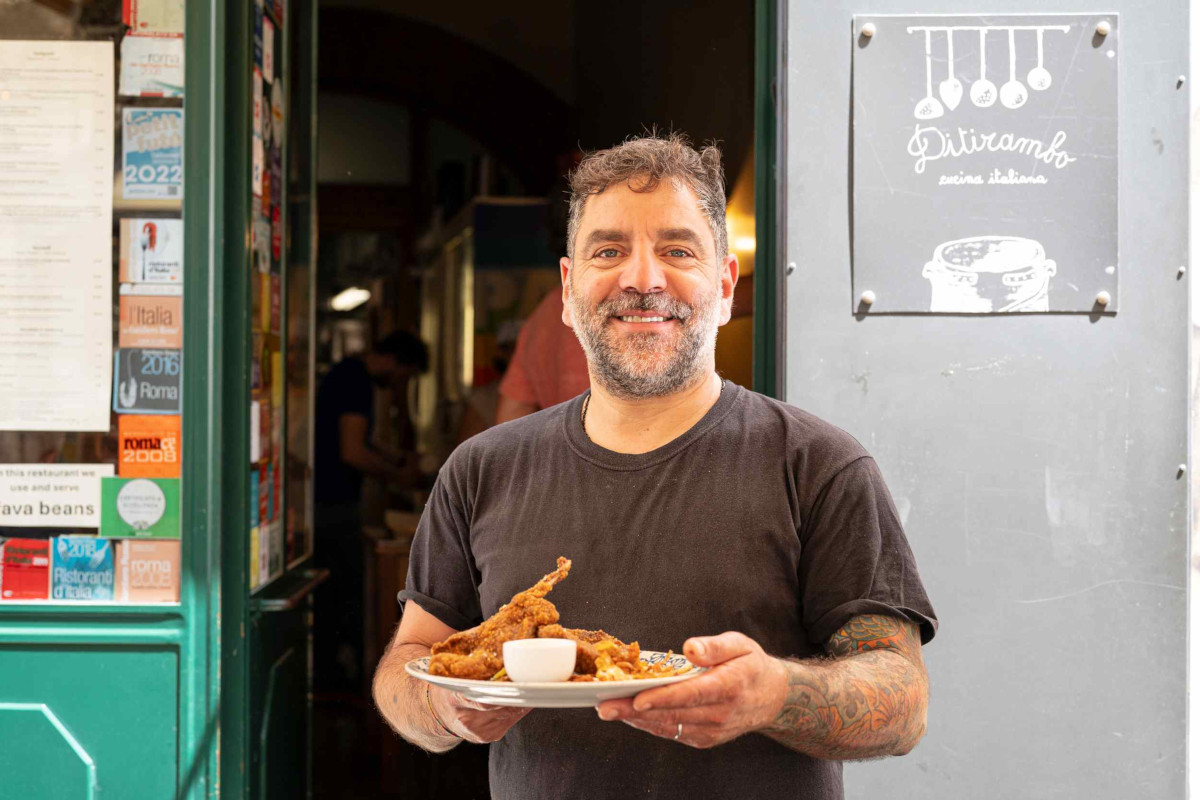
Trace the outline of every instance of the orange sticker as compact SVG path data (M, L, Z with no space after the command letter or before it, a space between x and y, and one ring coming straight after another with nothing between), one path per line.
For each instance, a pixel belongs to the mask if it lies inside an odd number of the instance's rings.
M178 349L182 347L182 296L120 294L119 304L120 317L119 342L120 348L157 348Z
M180 476L181 459L181 417L177 415L127 415L119 415L119 448L118 476L127 478L142 477L170 478Z

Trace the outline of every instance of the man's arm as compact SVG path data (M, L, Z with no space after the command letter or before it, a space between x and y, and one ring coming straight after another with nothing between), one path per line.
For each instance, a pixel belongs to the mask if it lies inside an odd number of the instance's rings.
M822 759L860 759L909 753L925 733L928 698L928 679L922 658L919 631L913 623L882 615L857 616L830 638L825 647L833 660L817 659L782 662L786 673L786 696L777 717L761 732L793 749Z
M339 416L339 455L342 461L361 472L402 485L412 482L416 465L414 458L411 465L400 466L370 446L367 441L368 421L366 416L354 413L346 413Z
M767 655L755 641L737 632L689 639L682 650L694 664L711 667L707 673L687 681L639 693L634 699L607 701L597 708L602 720L619 720L652 734L698 748L714 747L750 732L760 732L799 752L823 759L863 759L910 752L925 730L928 682L920 652L920 640L915 624L885 616L857 616L831 637L825 648L833 657L790 662Z
M430 655L432 645L449 637L456 632L413 602L406 604L401 622L377 668L373 684L373 694L377 708L392 728L407 740L428 751L443 752L455 746L461 739L446 734L433 717L425 701L426 684L408 675L404 667L409 661Z
M378 709L390 726L405 739L428 751L445 752L464 740L476 743L495 742L530 711L526 708L497 707L477 703L445 689L434 687L407 674L404 667L408 661L430 655L431 646L456 632L413 602L406 604L400 625L376 671L373 686L373 695Z

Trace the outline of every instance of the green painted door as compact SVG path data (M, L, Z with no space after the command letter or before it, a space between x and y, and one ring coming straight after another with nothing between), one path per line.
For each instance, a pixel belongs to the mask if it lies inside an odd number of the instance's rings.
M224 485L218 457L223 427L218 413L223 377L212 365L223 344L222 305L211 301L224 276L219 251L212 246L221 236L223 144L212 135L223 126L224 76L217 47L225 27L222 5L188 1L183 16L137 17L138 10L116 3L93 4L80 16L77 8L31 3L10 7L0 28L0 53L8 61L30 41L38 58L70 58L82 48L103 48L112 83L89 99L112 107L90 121L111 136L90 140L107 163L94 183L99 201L73 215L63 215L50 246L72 247L97 237L88 222L111 222L111 235L100 226L94 261L70 261L72 269L98 277L111 265L111 297L94 297L99 309L116 307L121 287L146 279L127 275L117 258L127 221L150 222L184 241L174 274L182 288L182 346L168 360L188 365L179 378L181 437L173 439L180 493L179 554L162 595L151 602L104 596L90 601L52 599L59 576L48 569L25 600L0 594L0 797L27 800L207 798L217 796L219 614L216 587L220 550L217 534ZM101 465L125 477L124 444L119 433L125 415L111 412L104 397L92 409L110 418L109 430L64 424L0 426L0 467L43 465L66 472L76 465ZM182 109L182 143L174 145L185 192L163 186L160 197L136 197L127 165L134 150L130 112ZM18 537L52 542L64 534L105 535L98 520L64 527L31 526L0 513L0 539ZM23 161L6 175L30 174L71 146L70 137ZM21 75L59 91L63 72L44 60ZM11 225L0 230L0 261L11 264L15 239ZM124 322L111 315L113 352L126 348ZM163 55L180 69L155 76L154 56ZM53 361L35 361L26 367L40 376L57 368ZM69 303L73 279L66 278L59 298ZM16 78L9 71L2 88L12 91ZM86 369L66 380L89 380ZM12 306L0 303L0 318L10 314ZM18 234L33 236L36 220ZM182 89L150 85L158 79Z

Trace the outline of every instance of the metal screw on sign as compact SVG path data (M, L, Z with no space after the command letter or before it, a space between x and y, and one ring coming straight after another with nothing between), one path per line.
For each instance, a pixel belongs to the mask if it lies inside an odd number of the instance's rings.
M1111 25L1109 21L1105 20L1101 20L1096 27L1096 34L1102 37L1108 36L1111 32Z
M869 22L863 25L861 29L861 35L866 38L871 39L875 34L877 29L875 23Z
M861 293L860 300L861 304L868 307L874 304L876 300L876 295L872 290L868 290Z
M1096 297L1095 303L1102 307L1107 307L1111 301L1111 294L1107 291L1100 291Z

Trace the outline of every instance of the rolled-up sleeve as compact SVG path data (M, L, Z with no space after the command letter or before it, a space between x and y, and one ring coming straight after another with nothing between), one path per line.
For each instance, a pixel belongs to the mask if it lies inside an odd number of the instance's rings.
M938 621L918 573L916 563L893 502L875 460L864 455L837 471L820 491L802 525L799 576L803 606L803 620L810 642L822 645L854 616L873 614L895 616L918 624L923 644L935 636Z
M469 532L469 511L465 502L464 477L457 470L464 460L452 458L442 468L421 518L411 548L406 587L397 595L401 606L410 600L454 630L464 630L481 623L482 615L478 591L479 574L471 554Z

